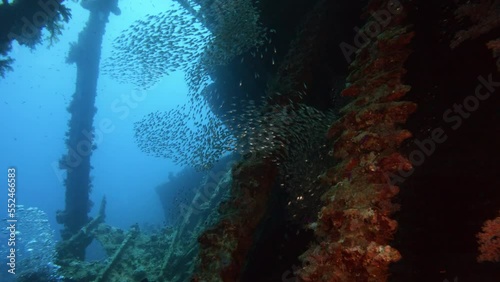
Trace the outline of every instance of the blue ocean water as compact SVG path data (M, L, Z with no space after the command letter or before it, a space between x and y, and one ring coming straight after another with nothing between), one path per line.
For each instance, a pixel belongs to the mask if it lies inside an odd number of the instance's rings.
M1 123L0 154L0 179L6 184L8 168L16 168L16 204L26 207L36 207L45 212L56 240L60 239L59 231L61 227L56 221L56 211L64 209L65 188L63 181L66 175L58 166L58 161L67 150L65 143L69 114L66 109L75 90L76 65L65 63L70 44L76 41L87 20L89 12L76 3L70 2L66 5L72 10L72 19L66 24L58 42L51 47L46 40L33 51L14 42L10 56L14 59L13 70L0 79L0 119ZM96 216L102 196L107 197L106 223L126 230L133 224L148 226L163 225L165 218L155 187L167 181L169 174L176 174L181 168L169 160L143 154L134 142L133 124L147 114L158 110L165 111L187 102L187 86L182 72L175 72L166 77L156 85L148 90L136 90L132 85L120 84L105 74L100 76L97 88L95 127L103 120L110 120L112 129L109 133L96 132L95 143L97 147L91 158L92 169L91 174L93 185L91 199L95 204L89 216ZM130 2L124 1L120 3L121 16L111 15L104 36L101 62L110 55L112 41L134 21L142 18L149 13L154 13L159 9L168 9L169 1L152 1ZM0 218L6 218L8 193L6 185L0 191ZM9 226L6 221L1 221L2 234L0 243L2 258L7 250L5 246L8 234L5 228ZM128 103L129 98L139 96L140 100ZM2 263L0 277L4 275L6 266ZM17 230L20 235L28 230Z

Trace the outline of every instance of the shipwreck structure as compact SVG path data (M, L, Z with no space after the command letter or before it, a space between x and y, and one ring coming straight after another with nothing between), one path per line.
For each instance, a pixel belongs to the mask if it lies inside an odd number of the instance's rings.
M90 155L83 159L78 167L71 167L67 158L61 163L68 170L66 208L60 215L60 222L65 224L64 240L58 247L60 274L75 281L308 281L314 282L439 281L497 281L500 276L499 222L500 192L497 173L500 138L500 96L496 94L500 86L500 0L427 2L395 0L346 1L205 0L179 1L185 14L165 14L149 17L150 21L178 20L179 24L198 22L214 35L196 67L188 75L193 102L207 102L213 116L192 139L202 144L184 156L207 173L176 223L154 233L143 232L137 226L122 231L104 223L105 200L98 216L92 220L88 215ZM68 143L70 148L77 146L82 130L91 130L99 58L100 42L105 23L92 15L87 30L97 30L98 39L83 31L69 58L85 71L79 72ZM162 69L148 36L143 58L142 86L154 83ZM95 238L103 245L108 258L100 262L83 261L84 248ZM215 172L213 164L228 150L241 154L237 162ZM171 151L162 151L145 141L153 140L141 127L137 133L143 150L167 157ZM116 1L92 1L104 4L106 15L116 10ZM141 21L132 30L155 32L146 21ZM175 117L175 112L162 115L151 115L151 119ZM165 43L180 29L167 29ZM160 56L178 58L164 50L158 50ZM174 68L188 66L187 61L173 64ZM192 58L198 54L189 50L182 54ZM192 21L184 21L186 15L191 15ZM129 63L134 58L123 56Z

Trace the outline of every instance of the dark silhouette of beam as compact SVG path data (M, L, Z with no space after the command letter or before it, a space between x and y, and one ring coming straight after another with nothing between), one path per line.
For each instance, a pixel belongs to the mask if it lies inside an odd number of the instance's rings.
M64 225L61 235L63 240L67 240L80 231L90 220L88 214L92 206L89 196L92 186L90 177L92 152L94 148L93 139L93 122L96 111L95 104L97 82L98 82L102 40L110 12L118 14L117 0L102 0L98 1L85 1L83 7L90 11L89 19L84 29L80 32L77 43L71 45L70 55L67 62L76 63L77 71L76 89L68 110L71 115L66 143L68 150L67 154L62 157L60 164L62 169L65 169L67 173L65 181L66 190L64 211L58 211L57 218L58 222ZM58 254L64 256L71 257L84 260L85 249L92 240L90 236L71 249L66 250L67 254Z

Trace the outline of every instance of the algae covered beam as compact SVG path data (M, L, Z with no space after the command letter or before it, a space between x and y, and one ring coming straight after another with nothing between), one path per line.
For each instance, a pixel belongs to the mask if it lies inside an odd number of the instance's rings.
M97 282L107 281L106 279L113 267L120 258L125 248L128 246L130 241L136 237L139 233L139 228L137 224L133 226L132 227L128 234L123 241L120 246L113 255L99 277L94 281Z
M81 248L85 249L89 242L91 242L94 236L93 232L100 224L104 222L105 216L106 199L107 198L103 197L100 207L99 214L95 218L91 220L76 233L68 239L60 242L57 246L57 255L59 264L64 265L64 260L68 259L72 260L79 259L78 254L74 252L75 249L79 249Z
M66 241L79 232L89 221L88 213L92 205L89 196L91 189L90 171L91 169L90 158L95 147L93 137L93 121L96 110L95 105L97 83L99 75L99 68L101 53L101 47L106 24L110 13L120 14L117 5L117 0L103 0L99 1L83 1L81 6L90 11L89 18L85 27L78 36L78 42L72 44L67 63L75 63L77 67L77 78L75 91L68 109L70 117L66 143L68 152L60 159L60 167L67 172L65 182L66 190L64 211L58 211L57 218L58 223L65 224L60 236ZM80 245L72 251L71 257L76 257L83 260L85 255L85 249L91 241L89 240L84 244Z

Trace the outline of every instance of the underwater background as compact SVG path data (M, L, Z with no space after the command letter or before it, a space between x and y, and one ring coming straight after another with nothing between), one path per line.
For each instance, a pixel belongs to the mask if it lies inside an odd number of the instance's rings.
M346 1L216 0L127 1L109 0L4 0L0 5L0 164L3 171L0 199L0 281L356 281L498 281L500 276L500 181L498 177L500 103L497 89L500 85L500 0L426 2L395 0Z
M66 109L70 102L75 86L76 67L65 63L69 44L76 40L88 17L88 12L78 4L70 1L67 6L72 9L72 20L66 26L58 42L49 48L47 43L34 50L14 44L11 54L15 61L12 66L15 72L10 72L1 80L2 100L2 119L6 131L11 133L2 137L2 163L4 167L17 166L20 178L18 200L26 206L36 206L48 213L49 220L55 227L55 211L64 205L64 176L58 166L58 161L65 150L65 136L69 115ZM152 111L169 109L186 102L187 87L181 72L167 76L166 81L147 92L147 98L136 106L128 106L120 100L122 96L130 96L133 92L130 86L117 83L108 77L102 75L98 88L99 96L96 102L97 112L94 120L110 119L115 127L113 131L105 135L96 143L101 150L96 150L93 155L93 200L99 202L103 194L116 199L109 201L108 208L108 220L112 220L118 226L125 228L136 222L147 221L154 225L163 223L160 205L154 191L154 186L166 180L169 173L175 173L181 169L170 161L146 156L135 145L133 137L133 122ZM166 9L167 4L146 2L137 7L122 7L122 15L109 22L103 43L103 57L109 51L112 40L122 31L122 27L127 25L160 7ZM131 113L125 116L114 108L128 107ZM130 213L127 217L121 216L126 205Z

